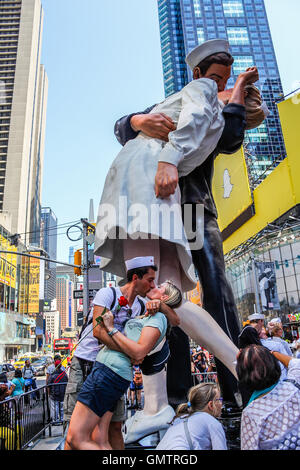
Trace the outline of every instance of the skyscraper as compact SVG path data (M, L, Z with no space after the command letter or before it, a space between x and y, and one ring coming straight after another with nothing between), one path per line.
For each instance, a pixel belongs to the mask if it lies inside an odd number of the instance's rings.
M165 91L166 96L178 91L192 79L192 75L184 60L190 50L207 40L217 38L227 39L231 46L231 52L235 59L232 76L227 87L232 87L238 75L248 67L257 65L260 75L259 87L271 112L265 122L258 129L247 131L245 140L249 152L248 165L249 171L253 181L261 178L268 167L286 156L286 152L277 109L276 102L283 94L276 58L265 8L264 0L158 0L158 6L164 79Z
M41 209L41 221L40 240L40 244L42 248L46 251L51 259L56 259L57 255L57 218L51 208L47 207ZM49 279L45 278L45 299L49 300L53 300L56 296L56 264L49 262L48 269Z
M11 215L12 224L11 229L12 233L21 233L23 242L39 244L38 238L40 223L41 193L47 99L48 82L44 67L40 64L43 24L43 12L40 0L0 0L0 151L0 210Z
M74 329L76 324L74 304L73 293L74 287L74 283L71 278L68 274L62 274L58 273L56 279L56 287L57 309L60 315L60 326L62 331L66 328L70 328Z

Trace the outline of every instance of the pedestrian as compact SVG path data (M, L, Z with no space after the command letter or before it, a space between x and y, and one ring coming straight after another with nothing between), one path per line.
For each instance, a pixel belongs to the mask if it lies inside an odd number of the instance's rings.
M99 341L94 335L93 320L93 305L87 316L79 337L79 343L74 351L69 370L69 378L65 394L63 407L64 413L64 430L67 431L77 400L78 394L81 389L83 384L91 371L99 351L104 346L104 342ZM121 397L117 404L109 426L109 442L114 450L123 450L124 446L122 431L122 425L125 418L125 408L123 396ZM112 297L112 303L109 310L112 310L117 302L118 292L113 286L109 288L105 288ZM68 442L65 442L65 450L69 450ZM95 299L96 303L100 291L98 291ZM137 313L141 313L140 309ZM141 310L141 303L139 307Z
M55 361L60 361L61 363L61 358L60 354L56 354L54 357L54 359L53 363L48 366L46 372L46 384L47 384L51 374L55 371ZM61 370L65 370L65 367L61 365Z
M22 395L25 391L25 381L23 377L22 376L22 370L20 369L16 369L15 374L15 376L12 382L15 386L15 388L12 394L13 398L15 396Z
M50 376L48 382L48 388L50 399L50 404L52 423L55 425L63 423L63 404L65 392L68 380L67 372L62 368L61 359L56 359L54 365L55 369Z
M247 388L252 390L252 394L248 403L242 412L241 429L241 450L300 450L300 360L276 351L270 351L265 347L257 345L250 345L239 352L237 359L237 372L239 379ZM281 371L278 360L288 369L286 380L280 381Z
M99 351L92 370L82 387L71 420L67 437L67 447L74 450L107 450L111 449L108 436L108 430L113 411L120 397L124 395L132 379L132 369L131 360L139 364L147 354L164 340L167 327L167 318L170 313L168 308L164 310L163 303L155 301L147 302L147 313L149 313L148 304L152 315L138 316L140 305L137 295L145 297L149 291L155 287L154 281L157 268L154 263L154 258L152 256L132 259L127 261L127 283L121 289L121 295L114 310L114 314L109 310L112 301L110 289L101 289L94 300L94 323L96 327L93 334L107 345ZM120 332L123 328L126 336ZM103 324L98 323L101 317ZM176 315L172 310L171 315ZM165 316L162 312L166 311Z
M259 336L260 336L260 340L262 345L271 351L275 351L279 352L283 354L286 354L286 350L284 346L279 342L278 341L274 341L272 337L268 336L267 331L265 327L263 327ZM287 368L280 362L279 361L279 365L281 369L281 375L280 380L283 380L287 378Z
M281 344L282 348L285 350L284 354L291 356L292 356L292 352L287 342L282 339L283 335L283 327L280 318L276 318L274 319L269 321L267 325L267 331L273 341L275 341Z
M146 302L139 296L135 296L131 306L126 302L121 305L120 299L125 299L126 290L125 287L109 287L101 289L98 291L93 301L93 307L87 319L81 340L75 351L70 370L69 382L67 387L64 405L64 409L66 414L65 418L69 423L76 403L78 394L96 359L98 353L104 346L116 348L105 329L101 331L99 327L95 328L95 322L93 325L93 318L95 313L95 319L99 314L99 309L105 307L109 310L114 312L115 319L118 324L117 328L123 333L126 323L131 318L145 314L146 308ZM124 442L122 432L122 425L126 418L124 397L123 396L117 401L109 427L109 443L114 450L124 450ZM136 275L145 280L149 277L148 272L150 267L144 268L139 263L139 268L133 267L130 276ZM141 263L151 263L151 257L144 257L134 261ZM66 440L65 446L65 450L70 450ZM145 293L142 291L138 293L144 297ZM131 261L131 267L135 265Z
M265 314L255 313L248 316L248 319L250 323L245 326L240 334L238 338L238 348L244 348L251 344L255 344L262 345L260 340L259 335L264 324Z
M218 385L210 383L202 383L191 388L188 395L188 402L180 405L177 409L176 414L169 428L155 450L227 450L227 444L224 430L221 424L217 419L221 415L223 399L220 395L220 390Z
M131 381L129 389L130 389L130 399L131 401L129 407L128 405L128 409L140 409L142 408L141 403L141 395L143 388L143 382L142 373L139 367L140 366L133 366L133 380Z
M36 374L34 369L30 362L30 359L27 359L24 366L22 370L22 377L24 378L25 382L25 393L27 393L31 388L36 391L33 394L33 399L38 400L40 397L40 393L37 389L36 381L35 376ZM29 399L27 395L25 397L25 403L29 403Z
M4 372L0 374L0 385L2 385L2 397L3 395L5 399L9 399L12 395L15 388L15 384L11 381L7 379L7 376L5 372ZM3 392L6 390L6 393Z
M207 379L211 382L219 383L217 371L215 360L213 355L211 354L209 354L209 362L207 371L209 375Z
M255 313L248 316L248 319L250 323L245 326L240 334L238 338L238 348L244 348L251 344L255 344L262 345L260 338L260 334L262 329L264 325L264 321L265 317L264 314ZM251 394L251 390L247 389L243 383L239 382L238 384L238 388L240 392L242 400L242 406L245 407L250 399Z

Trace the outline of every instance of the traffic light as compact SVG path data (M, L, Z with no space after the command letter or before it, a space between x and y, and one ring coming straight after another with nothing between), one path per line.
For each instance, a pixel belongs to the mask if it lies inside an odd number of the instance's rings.
M77 250L74 254L74 263L75 265L79 265L81 266L82 262L82 254L80 250ZM80 268L78 267L74 267L74 273L79 276L81 275L81 267Z

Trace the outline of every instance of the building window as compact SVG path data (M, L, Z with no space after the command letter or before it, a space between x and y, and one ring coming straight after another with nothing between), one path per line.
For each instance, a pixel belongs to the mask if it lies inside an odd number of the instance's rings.
M202 16L201 8L201 4L200 0L193 0L194 6L195 17L197 18L201 18Z
M247 28L243 27L237 28L233 28L229 27L231 28L227 28L227 32L229 43L232 45L248 45L249 43L249 37Z
M223 4L224 14L227 17L241 17L245 16L242 2L239 0L224 0Z
M205 42L205 36L204 29L200 27L198 27L197 30L197 34L198 44L203 44L201 43Z
M238 75L246 70L247 68L255 66L254 65L254 61L252 56L235 56L234 58L233 71L234 75Z

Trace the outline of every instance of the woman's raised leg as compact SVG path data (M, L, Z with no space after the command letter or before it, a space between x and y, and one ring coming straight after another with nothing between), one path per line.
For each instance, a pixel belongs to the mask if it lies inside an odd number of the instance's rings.
M192 303L193 302L183 300L181 306L175 309L180 319L180 323L179 327L191 338L199 345L203 347L220 360L231 372L237 378L235 367L236 356L238 352L238 348L234 344L215 321L210 314L200 307Z

